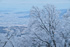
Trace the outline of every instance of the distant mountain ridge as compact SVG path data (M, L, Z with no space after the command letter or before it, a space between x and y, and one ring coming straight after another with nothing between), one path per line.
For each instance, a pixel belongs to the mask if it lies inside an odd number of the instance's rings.
M22 14L27 13L28 15L29 11L24 11L26 12L21 11L23 12L14 12L14 14Z
M68 9L62 9L58 10L62 12L60 12L60 16L61 16L68 11L66 10Z
M11 13L16 14L22 14L26 13L29 14L31 12L27 11L23 11L13 12L9 10L5 10L4 12L4 10L0 10L0 13L7 14ZM68 10L66 9L59 9L59 12L60 10L63 14L64 13Z

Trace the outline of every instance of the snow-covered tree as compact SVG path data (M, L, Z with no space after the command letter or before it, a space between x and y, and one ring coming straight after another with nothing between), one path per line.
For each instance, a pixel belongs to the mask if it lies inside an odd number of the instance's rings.
M32 40L36 43L32 43L35 45L40 47L41 46L53 47L57 47L57 46L56 42L57 44L56 38L58 37L58 33L57 33L59 26L58 28L59 20L59 13L58 12L53 5L46 5L46 7L45 5L43 9L39 9L38 7L33 7L33 10L32 8L30 15L31 16L30 20L31 18L29 26L31 30L29 31L31 31L35 34L35 38L33 35L33 39L35 40ZM58 45L58 47L59 47L59 46Z
M60 28L64 31L61 31L62 36L64 40L64 47L70 47L70 9L68 9L66 13L63 15L63 20L62 18L63 22L62 27L64 28Z

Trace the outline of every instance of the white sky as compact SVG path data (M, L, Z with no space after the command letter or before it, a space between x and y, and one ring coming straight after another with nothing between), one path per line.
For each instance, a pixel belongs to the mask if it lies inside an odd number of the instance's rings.
M36 6L41 7L44 5L48 4L52 4L58 9L66 9L70 8L70 0L0 0L0 10L8 10L19 11L23 11L21 10L25 11L29 11L30 10L32 6Z

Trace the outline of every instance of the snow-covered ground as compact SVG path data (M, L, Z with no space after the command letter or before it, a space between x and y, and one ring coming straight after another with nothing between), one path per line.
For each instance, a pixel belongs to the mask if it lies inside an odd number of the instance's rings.
M0 26L8 26L21 25L27 25L29 21L29 13L27 12L20 12L12 13L8 13L2 12L4 13L0 13Z
M27 11L23 12L24 11L19 12L15 12L3 11L0 10L0 26L14 26L14 25L18 26L19 25L20 26L25 25L23 26L27 26L29 22L29 16L30 18L29 13L31 12ZM67 10L65 9L61 9L60 12L61 10L60 14L61 12L60 16L61 16L65 13L66 13Z

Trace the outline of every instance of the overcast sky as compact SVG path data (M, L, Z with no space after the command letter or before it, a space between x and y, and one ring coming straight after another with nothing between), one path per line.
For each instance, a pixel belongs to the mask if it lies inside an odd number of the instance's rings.
M36 6L41 7L44 5L48 4L52 4L58 9L66 9L70 8L70 0L0 0L0 10L5 10L18 11L29 11L30 10L32 6Z

